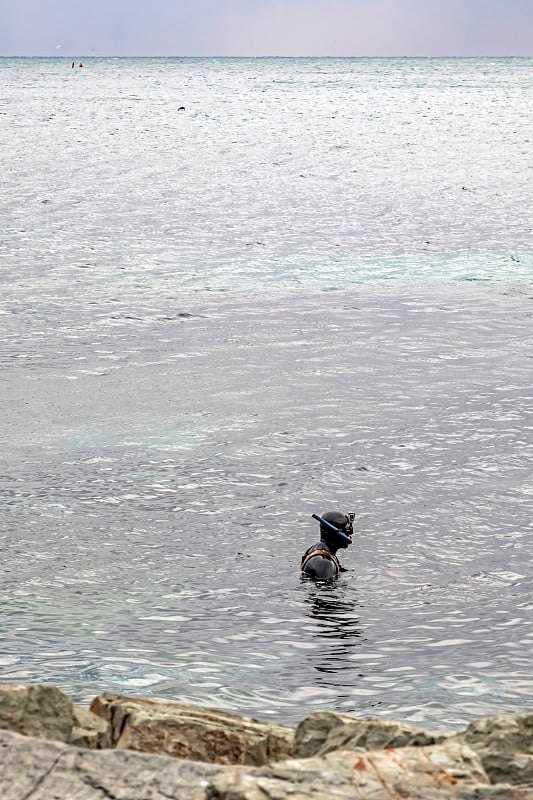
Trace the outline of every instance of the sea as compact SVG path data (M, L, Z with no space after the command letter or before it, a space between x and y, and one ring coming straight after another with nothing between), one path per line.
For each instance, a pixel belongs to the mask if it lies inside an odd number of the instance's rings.
M293 725L318 709L408 722L434 729L460 729L476 718L533 709L533 58L79 58L0 58L0 550L0 683L54 683L81 704L103 691L189 703ZM355 513L354 545L340 553L346 571L334 585L310 583L299 575L300 556L319 536L313 515L331 510Z

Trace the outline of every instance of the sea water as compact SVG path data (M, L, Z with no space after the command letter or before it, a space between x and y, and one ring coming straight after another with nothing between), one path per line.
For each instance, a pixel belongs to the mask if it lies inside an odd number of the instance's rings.
M532 708L533 316L533 59L122 59L67 59L0 59L1 468L0 681L55 683L81 702L102 691L166 698L295 723L312 710L328 709L455 729L480 716ZM333 509L356 512L354 545L340 555L348 570L334 586L310 584L299 577L299 558L319 533L311 515Z

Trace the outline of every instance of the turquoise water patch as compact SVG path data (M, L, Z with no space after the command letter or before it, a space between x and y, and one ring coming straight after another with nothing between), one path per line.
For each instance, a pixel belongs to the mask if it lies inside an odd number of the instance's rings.
M209 287L205 282L205 273L198 274L194 280L189 275L189 280L213 291L224 291L236 295L246 292L256 294L266 289L270 292L290 292L303 289L327 291L340 291L352 286L388 284L396 282L403 284L428 285L467 282L481 282L497 286L520 284L533 278L533 255L523 255L517 256L497 252L475 253L440 253L430 254L416 252L399 255L367 256L345 256L333 259L325 258L315 259L311 253L307 258L301 256L272 261L266 259L253 268L249 261L243 264L234 261L229 271L226 264L212 262L209 266Z
M94 449L99 450L114 449L142 449L166 451L170 452L193 449L204 443L206 437L200 432L189 431L185 432L161 433L150 432L142 429L128 433L120 433L111 426L111 430L91 430L87 429L72 433L65 434L65 444L71 450L81 451Z

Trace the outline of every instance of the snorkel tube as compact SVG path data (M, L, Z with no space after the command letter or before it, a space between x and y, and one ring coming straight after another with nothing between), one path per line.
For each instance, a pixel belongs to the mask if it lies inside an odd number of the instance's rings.
M352 545L352 540L349 536L345 535L342 531L318 515L314 514L310 515L322 525L336 534L348 543Z

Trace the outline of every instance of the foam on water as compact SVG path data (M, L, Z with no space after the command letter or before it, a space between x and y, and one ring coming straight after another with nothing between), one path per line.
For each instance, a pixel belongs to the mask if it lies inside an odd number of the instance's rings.
M103 689L176 699L295 722L312 709L329 708L454 728L482 715L531 707L531 518L532 502L531 283L531 152L533 60L89 59L81 71L60 59L0 60L4 90L0 108L3 168L0 177L2 292L0 299L3 424L1 542L2 681L52 681L84 701ZM356 546L342 557L351 569L334 588L299 581L298 558L317 535L310 513L337 506L357 511Z

